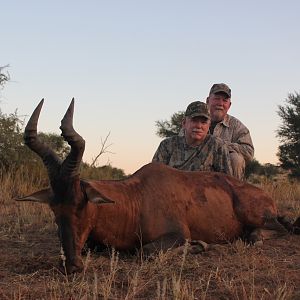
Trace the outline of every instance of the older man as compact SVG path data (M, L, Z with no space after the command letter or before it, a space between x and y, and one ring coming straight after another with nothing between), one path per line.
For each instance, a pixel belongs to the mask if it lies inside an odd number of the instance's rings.
M233 175L228 147L223 141L208 134L211 122L210 121L210 114L208 106L204 102L196 101L189 104L185 112L185 116L182 125L184 130L184 134L171 137L166 139L161 142L153 158L152 162L161 162L172 167L183 170L198 171L214 171L226 173L230 175Z
M209 107L211 118L210 133L220 141L223 141L224 145L228 146L234 176L240 179L244 178L245 167L246 163L252 161L254 154L254 149L249 131L243 123L236 118L228 114L227 113L231 105L231 90L225 83L217 83L212 86L206 101Z

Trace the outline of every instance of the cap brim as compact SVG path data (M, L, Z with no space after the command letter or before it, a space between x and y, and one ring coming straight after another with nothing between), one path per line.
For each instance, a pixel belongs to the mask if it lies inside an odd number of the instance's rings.
M200 113L193 113L195 114L191 114L191 115L187 117L191 118L198 117L203 117L207 119L210 119L210 116L206 114Z

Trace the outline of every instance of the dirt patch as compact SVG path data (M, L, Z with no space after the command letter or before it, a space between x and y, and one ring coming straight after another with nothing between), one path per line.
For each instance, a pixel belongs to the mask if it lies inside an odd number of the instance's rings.
M1 231L0 242L1 259L0 264L0 299L158 299L300 299L300 236L286 236L279 239L266 241L262 246L249 246L240 241L224 245L216 245L208 251L201 254L175 254L175 252L161 253L151 259L115 252L109 249L102 253L91 253L84 257L85 263L85 271L81 274L66 276L60 273L57 269L60 253L60 247L54 226L42 230L33 226L26 226L10 238L5 231Z

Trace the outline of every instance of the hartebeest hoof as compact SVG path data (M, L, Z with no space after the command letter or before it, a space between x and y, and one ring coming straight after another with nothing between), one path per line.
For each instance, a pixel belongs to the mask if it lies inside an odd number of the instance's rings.
M200 240L193 240L191 241L190 242L190 246L188 250L189 253L194 254L202 253L208 250L210 245L205 242Z
M202 253L206 251L210 248L210 245L203 241L199 240L191 240L193 241L189 241L183 245L178 247L174 249L174 253L178 254L179 255L183 254L185 252L189 254L198 254Z
M59 271L64 274L69 275L69 274L78 273L82 272L84 267L83 268L83 263L80 261L79 261L75 263L71 263L63 262L61 260L59 267Z

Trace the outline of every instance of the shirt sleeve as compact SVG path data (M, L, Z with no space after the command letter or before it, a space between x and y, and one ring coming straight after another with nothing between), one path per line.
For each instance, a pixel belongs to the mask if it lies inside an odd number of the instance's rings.
M230 131L232 132L232 136L231 141L229 141L221 135L217 134L218 140L221 141L228 146L229 152L235 152L241 154L244 158L246 162L248 162L252 160L254 156L254 149L250 133L247 127L237 119L233 119L231 124L230 127Z
M237 135L236 138L232 144L233 145L229 145L229 151L240 153L244 156L246 162L248 162L252 160L254 156L254 148L252 142L252 141L249 130L246 127L242 130L237 131Z
M152 159L152 162L159 162L163 163L167 165L169 164L170 157L169 152L167 149L166 140L165 140L161 142L154 155Z
M233 176L233 171L231 163L231 161L229 153L229 148L226 144L220 143L218 146L216 153L216 154L214 157L214 163L213 163L215 171L220 172Z

